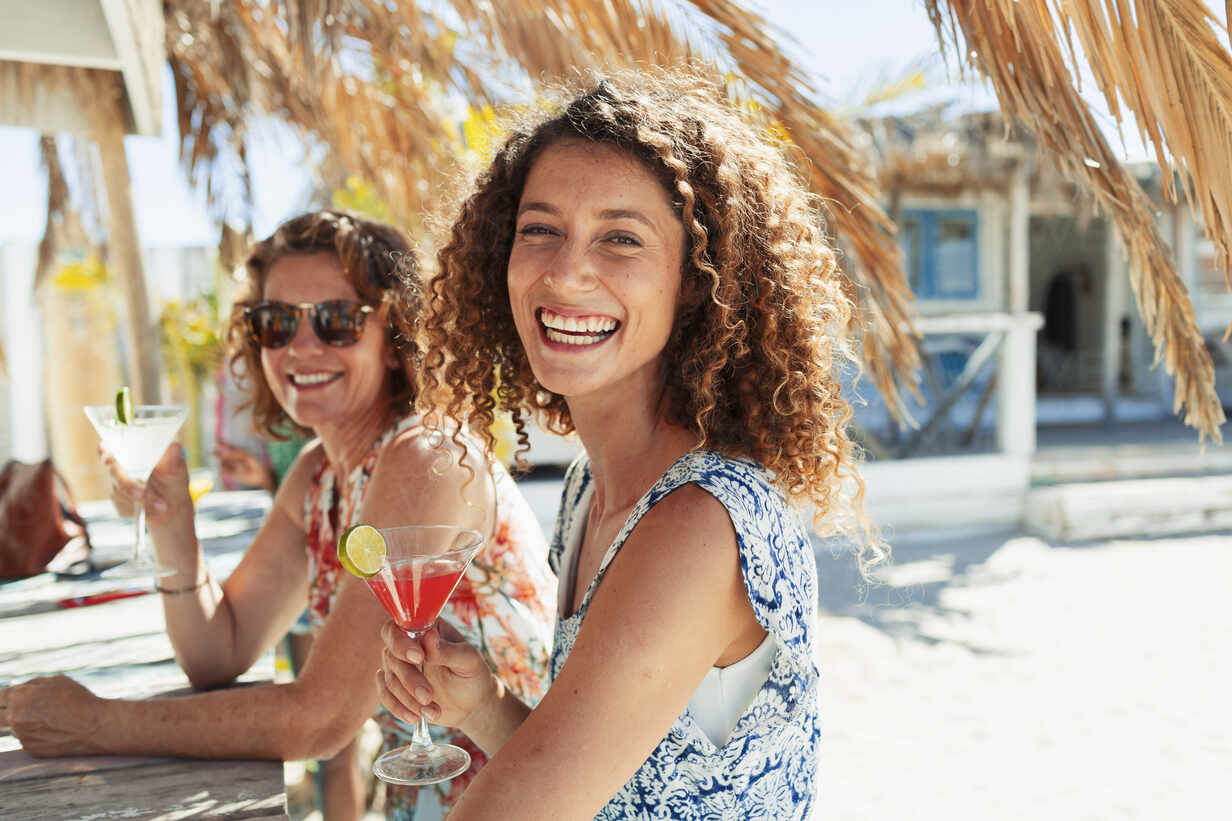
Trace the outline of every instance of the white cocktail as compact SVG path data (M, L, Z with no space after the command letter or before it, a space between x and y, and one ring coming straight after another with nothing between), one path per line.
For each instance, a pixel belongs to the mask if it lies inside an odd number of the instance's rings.
M143 485L184 422L189 410L183 406L134 406L130 422L118 421L115 406L85 406L84 410L100 437L103 447L113 456L129 478ZM174 569L160 565L144 551L144 507L138 503L136 513L136 528L134 552L131 559L107 571L103 574L109 578L160 577L175 573Z

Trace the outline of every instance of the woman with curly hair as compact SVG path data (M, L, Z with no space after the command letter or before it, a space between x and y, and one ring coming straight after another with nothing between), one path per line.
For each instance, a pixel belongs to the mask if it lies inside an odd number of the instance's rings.
M689 74L641 75L603 80L566 100L542 120L512 132L465 202L440 255L426 320L428 382L446 393L449 412L486 430L498 406L514 414L525 446L525 421L536 414L555 430L576 431L587 451L568 471L550 555L560 586L549 692L534 710L510 695L468 645L431 632L415 643L386 623L381 702L405 720L419 715L463 727L493 758L455 807L450 819L805 818L814 800L819 738L814 633L817 587L814 551L796 508L809 508L818 530L863 522L857 501L843 522L840 484L860 485L837 369L853 359L846 334L853 311L814 204L779 149L761 138L714 83ZM881 553L874 538L863 539L873 560Z
M149 754L218 758L330 759L338 777L326 778L326 819L359 818L364 798L363 770L350 750L359 728L380 707L372 676L379 667L384 610L362 581L344 572L336 554L338 536L359 521L376 526L447 523L474 528L490 537L454 596L464 607L447 609L504 683L523 698L537 700L548 663L553 582L546 566L547 545L533 514L500 464L491 461L483 444L424 407L415 379L420 351L414 340L423 298L415 256L406 238L392 227L353 215L325 210L291 219L255 247L246 263L247 291L235 304L229 328L233 362L251 391L254 424L268 437L283 431L312 436L276 491L271 512L237 567L224 582L212 578L196 536L186 468L179 445L170 446L144 489L128 480L110 455L104 456L114 479L116 507L127 508L142 492L158 560L176 573L157 582L176 659L196 689L211 689L234 681L283 635L307 605L316 641L294 682L135 702L100 699L65 677L37 680L4 691L11 724L26 750L34 755ZM448 784L421 790L394 787L386 796L388 817L437 818L485 760L476 749L471 770ZM389 747L409 739L410 731L383 711L377 716ZM474 750L474 745L446 729L442 733Z

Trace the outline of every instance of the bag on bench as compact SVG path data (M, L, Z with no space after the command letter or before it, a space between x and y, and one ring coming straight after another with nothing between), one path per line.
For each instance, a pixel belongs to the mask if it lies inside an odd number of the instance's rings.
M68 486L49 460L31 464L10 459L0 471L0 579L23 578L47 571L62 573L88 572L90 546L85 522L78 514Z

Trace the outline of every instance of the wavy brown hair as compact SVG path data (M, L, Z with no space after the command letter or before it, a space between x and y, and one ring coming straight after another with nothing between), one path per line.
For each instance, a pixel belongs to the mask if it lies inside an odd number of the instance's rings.
M265 437L284 440L293 435L310 436L312 432L294 423L276 400L263 374L260 346L250 338L244 319L245 310L263 300L266 279L272 266L285 257L329 253L337 256L346 277L365 304L388 307L385 331L401 366L390 374L391 410L397 418L408 413L418 393L417 373L420 357L416 339L422 303L418 259L407 237L394 227L353 214L330 210L302 214L281 224L272 235L256 244L244 264L245 290L234 303L226 331L231 371L240 387L250 392L244 407L251 407L254 426Z
M506 276L520 198L531 166L546 148L565 139L612 145L634 157L659 178L674 204L687 236L681 294L698 296L682 300L664 356L666 419L697 434L698 446L754 459L774 473L778 485L794 503L813 506L815 529L824 534L840 529L862 536L861 562L867 567L884 558L884 549L862 510L863 484L858 471L858 454L845 428L852 411L840 392L840 369L858 367L848 335L855 309L824 231L820 208L780 149L744 118L720 85L690 72L648 70L610 76L566 96L538 118L514 129L465 201L438 258L439 271L430 283L425 319L425 389L441 392L440 405L493 441L489 430L498 407L513 414L521 454L527 451L526 419L536 415L551 429L565 434L573 429L565 398L547 391L535 380L513 321ZM840 493L846 479L855 493Z

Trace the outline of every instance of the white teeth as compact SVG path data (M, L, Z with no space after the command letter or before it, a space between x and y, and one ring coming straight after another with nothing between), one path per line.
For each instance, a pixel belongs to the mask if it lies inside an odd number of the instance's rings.
M562 343L579 346L593 344L605 340L609 336L606 334L597 334L593 335L577 333L565 333L550 328L546 330L546 335L549 340Z
M601 316L575 317L559 315L546 309L541 309L539 319L547 328L570 333L581 334L607 333L615 330L619 324L614 318Z
M333 373L314 373L312 374L291 374L290 378L293 384L298 385L315 385L324 383L330 381L337 375Z

